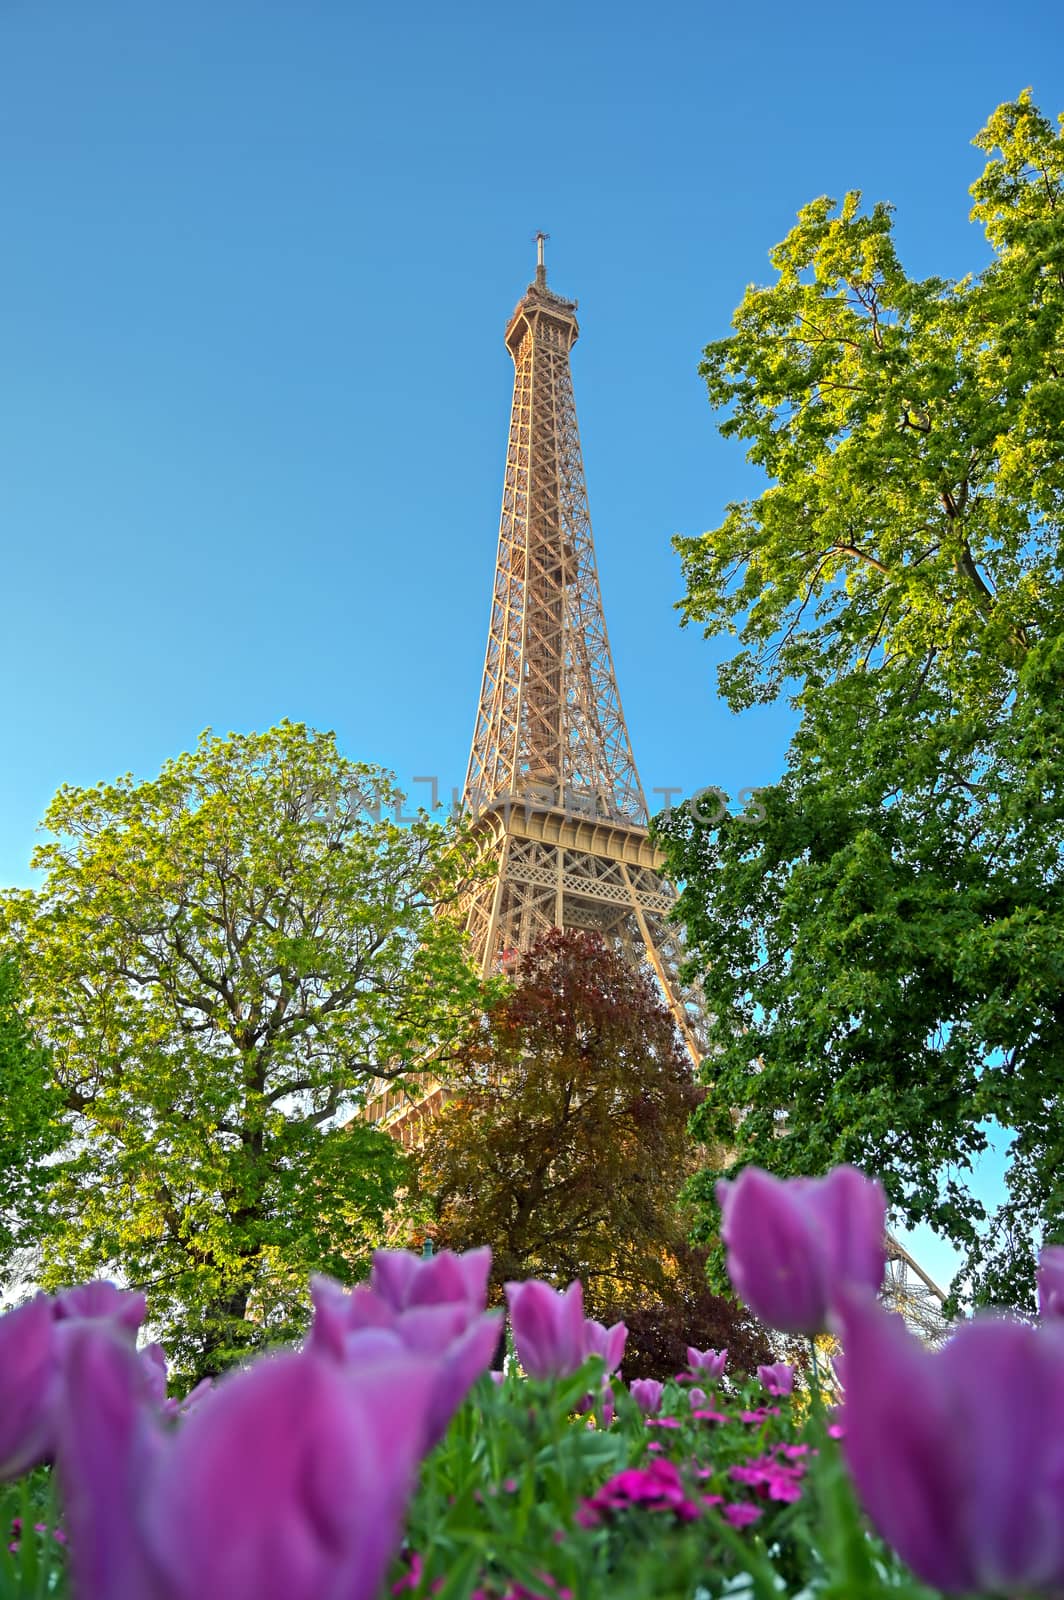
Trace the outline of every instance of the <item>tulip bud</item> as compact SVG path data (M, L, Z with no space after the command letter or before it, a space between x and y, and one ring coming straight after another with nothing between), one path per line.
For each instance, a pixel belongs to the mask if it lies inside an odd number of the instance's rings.
M521 1365L530 1377L538 1379L565 1377L578 1370L584 1362L587 1338L583 1310L583 1291L579 1281L574 1281L565 1292L558 1292L539 1279L505 1284L515 1346Z
M846 1391L843 1412L843 1451L862 1503L875 1526L923 1582L948 1593L1057 1594L1064 1586L1064 1329L1055 1320L1035 1327L987 1315L962 1325L942 1350L930 1351L866 1292L842 1291L837 1308L845 1350Z
M661 1409L664 1387L661 1382L651 1379L635 1379L630 1386L630 1393L640 1411L647 1416L656 1416Z
M790 1363L780 1362L770 1365L759 1365L757 1371L758 1379L769 1394L776 1397L787 1397L793 1392L794 1370Z
M593 1354L600 1356L604 1361L606 1374L614 1373L622 1359L628 1332L626 1325L621 1321L606 1329L603 1324L589 1318L585 1322L585 1356Z
M838 1166L824 1178L780 1180L757 1167L746 1167L736 1181L717 1184L717 1196L722 1212L721 1237L727 1248L728 1271L736 1293L762 1321L784 1333L812 1335L825 1331L830 1307L836 1294L846 1284L879 1290L885 1267L885 1198L881 1186L850 1166Z
M692 1347L687 1347L687 1360L690 1371L697 1374L706 1381L715 1383L722 1376L728 1354L727 1349L718 1351L711 1349L700 1351Z

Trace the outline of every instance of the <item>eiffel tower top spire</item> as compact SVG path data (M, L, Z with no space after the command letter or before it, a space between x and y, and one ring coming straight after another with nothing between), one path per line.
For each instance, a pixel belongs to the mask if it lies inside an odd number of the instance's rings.
M575 303L547 288L543 232L539 232L536 274L506 325L505 337L515 372L495 579L484 673L465 788L466 808L478 814L487 805L529 801L629 826L646 827L647 811L623 716L605 624L593 543L569 359L579 334Z
M537 251L537 263L535 283L537 288L545 289L547 287L544 243L550 236L542 230L536 233Z

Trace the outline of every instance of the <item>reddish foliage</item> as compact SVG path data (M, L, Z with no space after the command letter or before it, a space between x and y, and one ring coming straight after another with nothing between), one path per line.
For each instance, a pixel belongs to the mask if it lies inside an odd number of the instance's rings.
M438 1242L460 1248L488 1242L495 1253L494 1281L537 1274L563 1283L579 1276L591 1315L619 1297L651 1296L664 1290L681 1236L675 1200L692 1164L686 1122L699 1097L689 1058L652 975L633 968L595 933L552 931L513 964L514 986L475 1029L450 1083L451 1100L434 1121L421 1156L422 1185L438 1199Z
M686 1348L729 1350L727 1371L732 1374L754 1374L760 1364L772 1362L776 1355L761 1324L738 1302L712 1293L705 1280L705 1252L689 1247L679 1247L676 1275L662 1295L614 1303L604 1311L608 1321L623 1320L630 1330L622 1366L626 1381L646 1377L664 1380L686 1369Z

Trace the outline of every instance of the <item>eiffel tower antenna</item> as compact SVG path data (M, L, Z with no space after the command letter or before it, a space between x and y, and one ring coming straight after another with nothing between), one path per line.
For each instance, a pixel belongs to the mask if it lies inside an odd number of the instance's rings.
M546 277L545 254L544 246L550 235L540 230L534 237L537 244L537 250L536 287L543 289L547 288Z

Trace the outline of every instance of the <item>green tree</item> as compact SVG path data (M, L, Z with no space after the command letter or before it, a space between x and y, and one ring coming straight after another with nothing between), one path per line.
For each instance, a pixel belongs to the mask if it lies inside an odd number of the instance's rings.
M29 1245L42 1229L48 1186L57 1173L49 1161L65 1143L62 1095L52 1078L47 1053L35 1041L21 1007L17 968L11 957L0 960L0 1285L7 1281L15 1252Z
M437 1200L439 1240L457 1249L491 1244L496 1292L506 1279L534 1276L583 1281L589 1313L665 1289L670 1276L670 1251L684 1244L676 1197L691 1164L686 1124L699 1094L672 1016L649 976L633 968L594 933L553 930L518 960L512 989L493 1002L461 1053L450 1081L451 1099L434 1119L420 1159L420 1183Z
M771 481L762 495L730 508L720 529L679 543L687 584L684 618L739 637L741 652L721 669L721 688L736 711L789 692L802 716L782 782L758 794L763 819L735 814L711 827L689 806L658 819L656 834L679 881L691 962L706 987L717 1051L699 1125L703 1137L731 1143L732 1169L750 1159L791 1174L849 1158L882 1175L899 1218L930 1223L968 1251L966 1281L982 1298L1029 1299L1033 1235L1064 1236L1061 1124L1064 1046L1064 773L1061 516L1064 499L1064 139L1024 96L1000 108L974 142L992 158L971 193L991 251L988 265L962 282L909 278L894 251L890 207L861 212L860 195L812 202L772 257L776 282L747 291L729 337L708 347L702 369L713 405L731 408L721 431L742 438ZM985 1145L988 1118L1014 1130L1007 1206L990 1220L970 1184L970 1161ZM696 1183L705 1237L716 1228L711 1171Z
M422 813L406 827L397 822L402 797L384 772L342 758L332 736L287 723L259 736L202 737L196 750L167 763L156 780L60 790L43 819L54 840L39 847L33 863L46 874L42 889L7 894L0 908L5 935L16 945L39 1036L48 1048L74 1124L75 1152L54 1185L55 1227L45 1241L45 1281L50 1287L111 1269L149 1292L149 1315L189 1373L214 1370L248 1347L291 1335L303 1316L309 1270L354 1275L379 1236L405 1167L390 1137L356 1116L380 1081L445 1055L480 993L455 921L436 915L468 869L460 839Z

